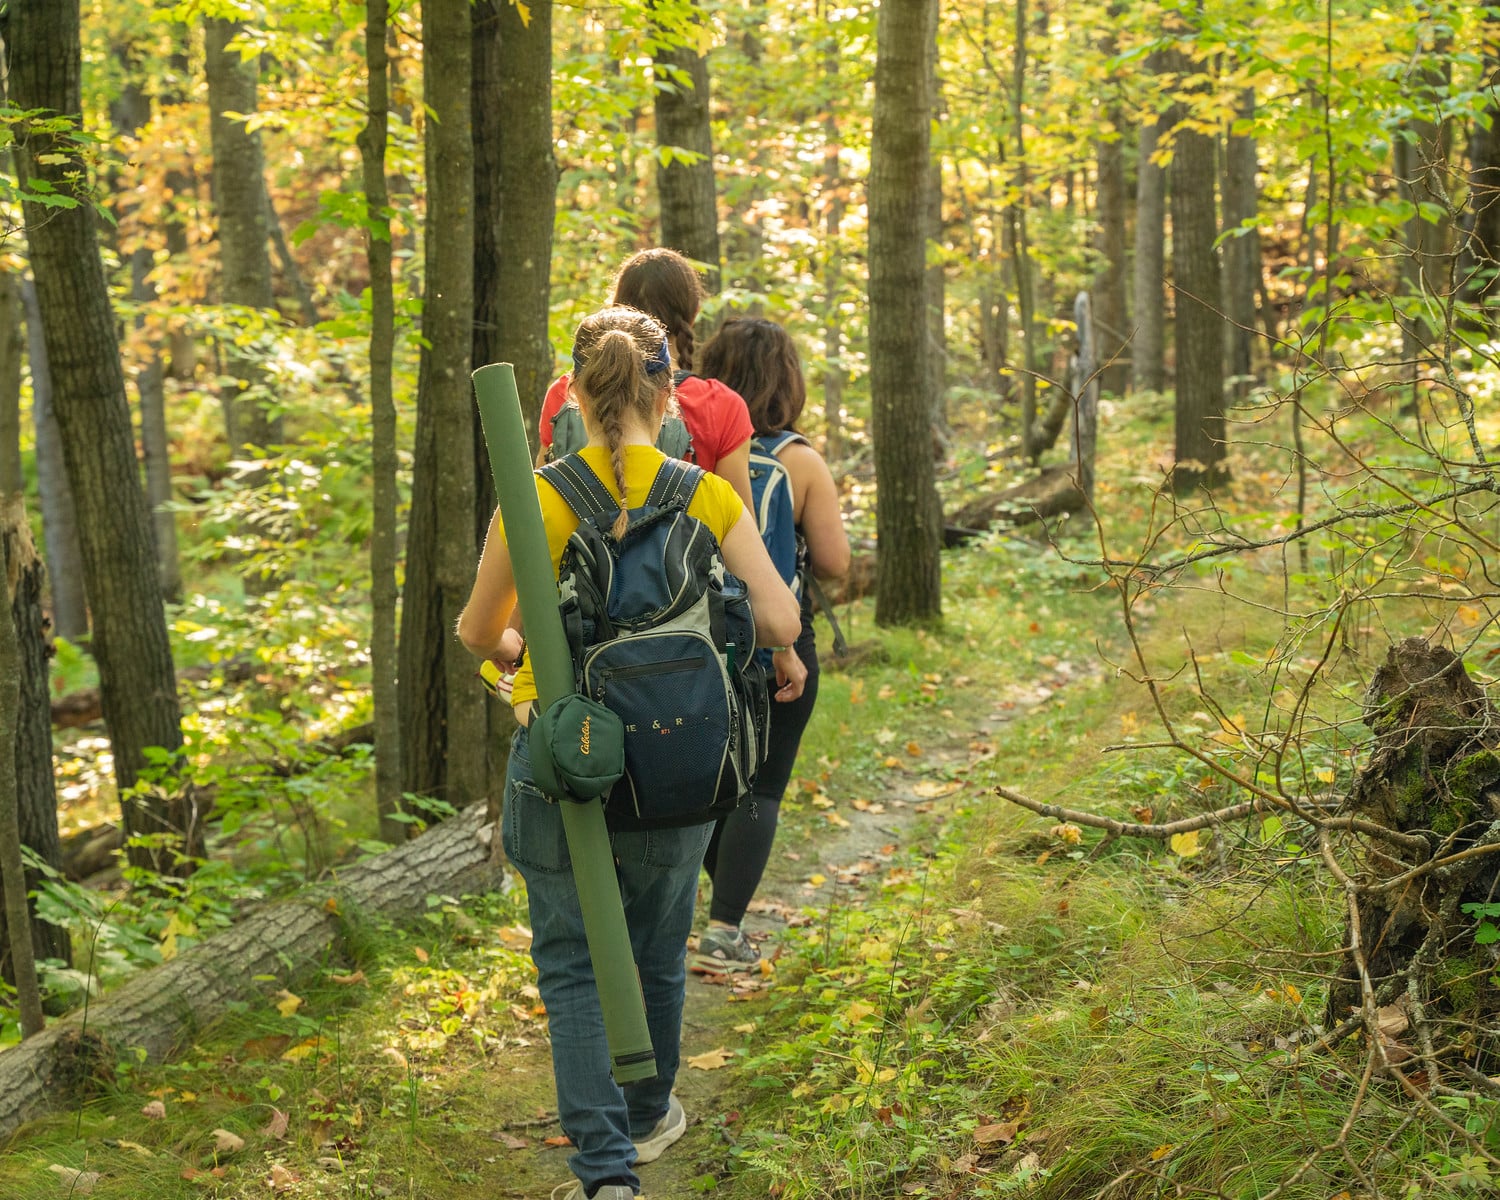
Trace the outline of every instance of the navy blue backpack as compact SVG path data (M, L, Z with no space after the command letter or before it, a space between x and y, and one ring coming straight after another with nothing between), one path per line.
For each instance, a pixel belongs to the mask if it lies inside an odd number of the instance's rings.
M629 510L627 530L617 539L611 531L620 505L581 456L575 453L539 469L580 519L559 563L561 611L573 658L577 690L615 711L624 725L626 773L605 799L607 817L614 828L686 825L714 820L738 806L767 752L769 694L764 670L754 651L755 636L747 589L725 566L714 532L685 511L704 474L700 467L669 458L661 465L643 506Z

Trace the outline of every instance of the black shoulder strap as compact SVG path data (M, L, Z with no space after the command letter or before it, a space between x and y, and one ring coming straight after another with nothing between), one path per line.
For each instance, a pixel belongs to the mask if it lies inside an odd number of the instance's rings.
M705 472L701 468L678 459L668 458L663 462L656 475L646 500L646 505L654 507L664 507L679 499L684 510L690 502Z
M613 497L594 471L580 455L575 453L537 469L537 473L555 488L580 520L590 516L611 516L620 510L620 503Z

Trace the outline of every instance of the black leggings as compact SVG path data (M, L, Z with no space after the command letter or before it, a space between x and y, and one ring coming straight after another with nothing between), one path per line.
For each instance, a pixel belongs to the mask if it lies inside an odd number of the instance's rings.
M735 811L717 823L705 856L705 865L713 884L710 918L736 926L742 921L768 863L776 830L780 804L794 767L802 735L813 711L818 689L819 668L811 625L806 623L794 647L809 671L799 699L783 703L772 699L769 729L769 754L754 780L752 791Z

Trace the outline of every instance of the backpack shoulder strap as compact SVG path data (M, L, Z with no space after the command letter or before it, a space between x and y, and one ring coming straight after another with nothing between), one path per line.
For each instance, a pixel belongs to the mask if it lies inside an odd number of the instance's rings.
M788 429L775 434L757 436L755 440L762 451L778 458L782 451L789 445L796 443L810 444L803 435L793 430Z
M555 488L580 520L590 516L609 516L618 512L620 506L593 470L581 456L575 453L537 469L537 473Z
M646 500L647 506L664 507L679 499L685 511L705 473L701 468L680 460L668 458L659 468Z

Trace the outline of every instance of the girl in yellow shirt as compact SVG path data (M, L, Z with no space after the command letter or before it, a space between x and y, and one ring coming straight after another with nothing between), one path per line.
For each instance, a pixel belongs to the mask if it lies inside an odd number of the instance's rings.
M520 724L510 754L502 828L506 853L526 881L539 986L549 1019L560 1122L576 1147L569 1164L577 1178L554 1189L554 1200L629 1200L640 1188L634 1166L657 1157L686 1130L686 1116L671 1087L678 1067L686 955L700 865L713 825L611 833L611 842L658 1069L657 1078L621 1087L613 1082L602 1017L560 812L534 785L530 768L527 727L537 695L529 665L524 663L516 674L511 697ZM581 455L622 506L615 532L625 529L626 509L643 505L664 456L653 446L673 390L666 331L654 318L632 309L612 308L585 318L575 336L571 384L591 440ZM706 525L719 541L725 566L748 586L758 643L774 645L779 700L794 700L802 690L806 669L790 647L801 627L798 605L765 550L754 520L729 482L705 474L686 511ZM457 630L474 654L509 664L521 655L521 637L509 624L516 601L513 570L498 512L489 531L470 598ZM536 482L555 572L578 519L550 482Z

